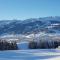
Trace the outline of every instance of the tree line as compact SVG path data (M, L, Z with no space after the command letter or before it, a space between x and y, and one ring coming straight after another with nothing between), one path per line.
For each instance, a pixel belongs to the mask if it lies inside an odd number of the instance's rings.
M36 41L30 41L28 45L28 48L31 49L54 49L58 47L59 45L60 47L60 42L59 41L47 40L39 40L38 42ZM14 41L9 42L5 40L0 40L0 50L18 50L18 47L16 42Z
M14 42L9 42L5 40L0 40L0 50L17 50L18 48L17 44L14 40Z
M40 40L39 42L34 41L30 41L29 44L29 48L32 49L53 49L58 47L59 45L60 47L60 42L58 41L54 41L50 40L48 41L44 41Z

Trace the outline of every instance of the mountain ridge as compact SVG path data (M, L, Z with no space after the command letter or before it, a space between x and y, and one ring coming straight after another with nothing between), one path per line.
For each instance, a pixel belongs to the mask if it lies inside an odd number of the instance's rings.
M41 32L52 33L58 33L59 32L60 34L60 17L45 17L43 18L32 18L21 21L22 20L1 20L0 23L0 35L9 34L28 34Z

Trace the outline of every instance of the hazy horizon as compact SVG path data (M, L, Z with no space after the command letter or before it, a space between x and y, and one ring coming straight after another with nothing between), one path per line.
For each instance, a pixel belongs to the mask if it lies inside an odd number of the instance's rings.
M32 19L38 19L43 18L41 19L46 18L57 18L55 17L60 18L60 16L45 16L43 17L38 17L32 18L20 19L0 19L0 21L5 20L3 21L8 20L18 20L22 21Z
M23 20L31 18L37 18L42 17L55 16L60 16L60 6L59 8L60 4L60 0L0 0L0 20L11 20L15 19L19 20Z

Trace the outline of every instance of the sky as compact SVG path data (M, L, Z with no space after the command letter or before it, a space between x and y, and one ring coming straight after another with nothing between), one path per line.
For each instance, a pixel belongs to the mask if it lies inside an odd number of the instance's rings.
M42 17L55 16L60 16L60 0L0 0L0 20L10 20L15 19L22 20L32 18L38 18Z

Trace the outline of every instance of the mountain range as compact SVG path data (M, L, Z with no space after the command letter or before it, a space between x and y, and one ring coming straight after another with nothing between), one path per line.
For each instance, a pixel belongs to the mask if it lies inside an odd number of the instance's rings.
M0 20L0 35L11 34L26 34L37 33L41 32L50 33L60 33L60 17L56 16L57 17L50 17L36 18L32 18L24 20Z

